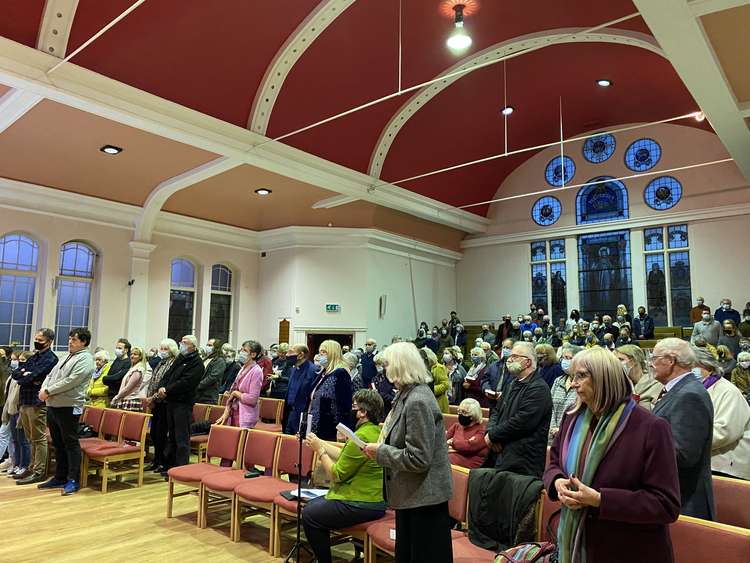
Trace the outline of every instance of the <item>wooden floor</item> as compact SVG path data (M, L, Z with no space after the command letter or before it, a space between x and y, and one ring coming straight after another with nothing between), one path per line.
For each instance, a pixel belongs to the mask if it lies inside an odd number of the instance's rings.
M79 562L83 561L183 563L200 562L267 562L284 560L271 557L267 551L268 533L268 519L261 516L250 517L242 527L242 540L236 544L229 541L229 506L215 506L209 511L208 528L201 530L195 526L196 496L188 495L174 499L174 519L165 517L167 484L156 475L148 472L143 488L134 487L129 479L124 482L110 481L110 491L105 495L90 487L68 497L61 496L60 490L40 491L34 486L16 486L14 480L0 474L0 528L3 538L0 544L0 562ZM336 562L350 561L354 556L352 545L335 546L333 553ZM282 536L282 554L286 554L293 545L294 531L293 527ZM101 481L92 475L89 485L96 487ZM310 561L309 556L303 556L300 561Z

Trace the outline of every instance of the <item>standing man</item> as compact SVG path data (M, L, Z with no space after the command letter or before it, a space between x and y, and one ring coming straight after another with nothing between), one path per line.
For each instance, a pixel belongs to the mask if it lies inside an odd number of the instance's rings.
M224 374L226 367L226 363L222 349L222 342L217 339L210 339L203 348L204 360L203 359L204 372L196 390L195 403L216 404L218 400L219 390Z
M374 338L368 338L365 347L365 352L361 358L361 372L363 388L369 388L371 383L377 372L376 367L374 362L374 358L377 354L377 344Z
M691 309L690 314L691 322L694 324L701 321L704 312L711 314L711 308L704 304L704 298L699 296L696 300L696 306Z
M168 468L189 464L190 440L190 427L192 420L192 412L196 390L199 383L204 374L204 366L198 351L198 345L196 337L192 335L182 337L179 347L179 354L162 380L162 385L158 391L158 397L166 402L167 411L168 442L165 453L166 463L162 476L167 478Z
M66 496L76 493L80 488L79 482L81 455L78 432L79 418L85 401L85 392L95 368L94 358L88 348L91 340L91 333L85 326L70 331L68 340L69 354L61 363L57 364L44 381L38 396L40 400L46 402L48 423L56 457L55 477L37 486L41 489L63 488L62 495Z
M654 338L654 321L647 313L645 307L642 306L638 308L638 316L633 321L633 327L632 336L638 340L649 340Z
M656 344L650 360L655 379L665 386L654 405L652 413L667 420L670 424L674 442L680 485L682 514L713 521L715 514L711 472L711 453L714 409L711 399L703 385L692 373L691 369L696 363L696 357L689 343L677 338L666 338Z
M702 314L702 320L694 324L693 331L691 337L691 343L694 343L698 337L703 337L705 341L713 346L717 346L719 338L722 334L722 327L720 323L712 318L709 312L704 311Z
M728 297L721 300L720 308L716 310L714 316L715 320L722 324L726 320L730 320L734 321L736 327L739 325L741 321L740 313L736 310L732 308L732 301Z
M58 362L58 358L51 349L55 336L54 330L47 328L41 328L34 337L34 353L19 369L12 371L12 376L19 385L19 416L24 433L31 446L31 462L28 473L17 480L17 484L30 484L44 481L46 477L46 469L48 450L46 431L47 423L47 405L38 397L43 382Z
M296 434L299 429L300 419L306 408L313 384L317 376L314 364L309 361L309 350L304 344L295 344L289 348L287 355L287 362L292 362L292 368L290 372L288 388L285 403L285 421L284 434Z
M117 340L115 347L115 354L116 358L113 361L107 374L103 377L102 382L108 386L108 404L116 396L119 391L122 380L130 368L131 364L130 356L131 346L130 342L125 338L121 338Z

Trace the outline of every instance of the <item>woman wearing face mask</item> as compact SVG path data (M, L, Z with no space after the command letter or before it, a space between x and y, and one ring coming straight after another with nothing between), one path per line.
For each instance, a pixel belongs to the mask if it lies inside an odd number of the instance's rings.
M484 350L480 346L471 350L471 366L465 377L462 385L464 397L468 398L472 398L478 401L481 407L485 408L489 408L489 400L482 390L482 384L486 376L486 358Z
M118 392L111 402L112 407L124 410L139 412L143 410L143 398L140 394L141 385L145 379L150 381L152 373L146 360L144 352L142 348L135 346L131 348L130 360L131 358L131 367L123 378Z
M625 326L620 328L620 333L615 343L615 346L618 347L632 343L632 340L630 336L630 332L629 327Z
M458 347L450 347L443 352L442 363L445 367L450 384L450 389L448 394L449 404L455 405L459 404L462 398L462 384L466 375L466 370L461 364L463 357Z
M718 345L723 345L729 348L734 358L739 354L740 337L737 332L736 325L732 320L724 320L722 324L723 334L718 341Z
M161 341L157 354L160 360L153 372L146 393L144 405L152 414L150 434L154 447L154 456L151 466L146 469L156 473L160 473L165 470L166 462L165 450L167 445L168 426L165 400L159 398L158 392L164 376L172 365L179 352L178 344L171 337Z
M548 442L550 446L552 442L559 431L563 416L575 403L577 395L575 389L572 387L573 375L571 368L573 357L581 350L580 346L564 345L560 348L560 360L559 364L563 373L554 381L551 389L552 405L552 412Z
M426 366L430 372L432 379L432 388L439 406L443 413L449 412L448 392L450 387L446 366L438 362L437 356L428 348L423 348L420 352L424 354ZM446 348L448 351L450 348Z
M341 346L338 342L331 340L326 340L319 346L319 363L322 369L314 384L309 405L312 422L312 431L322 440L336 441L336 427L339 422L351 427L351 408L352 402L351 379L342 356Z
M204 374L196 390L195 402L206 404L216 404L218 400L219 388L224 375L226 364L222 351L222 341L215 338L209 340L207 344L202 347L202 352L204 368Z
M725 345L719 345L716 349L716 359L717 363L725 377L729 379L731 373L737 365L737 362L730 348Z
M103 377L106 376L110 368L109 355L106 350L101 350L94 355L96 367L86 390L86 405L101 408L106 408L108 400L108 388L103 381Z
M383 416L387 416L391 409L392 404L395 397L395 388L392 383L388 380L382 359L382 354L378 353L374 359L376 369L376 373L371 381L370 388L377 391L383 401Z
M576 346L583 346L585 343L585 338L582 334L581 329L577 323L571 330L569 341L570 344Z
M599 346L599 340L593 330L589 330L586 336L584 346L586 348L591 348Z
M639 346L630 344L619 347L615 350L615 355L620 361L626 374L633 385L633 397L639 405L650 411L653 407L661 392L664 386L655 379L648 373L645 354Z
M458 407L458 422L451 425L446 432L449 458L451 464L471 469L481 467L488 454L488 450L484 438L486 427L482 420L482 414L480 404L474 399L469 398L463 400Z
M580 313L576 308L571 311L569 319L566 320L565 325L565 329L569 334L573 329L579 325L581 320Z
M730 381L740 390L743 395L747 395L750 388L750 352L743 351L738 355L737 362L737 366L732 371Z
M557 356L554 348L549 344L538 344L534 347L537 358L538 373L551 388L555 380L563 374L563 369L557 360Z
M259 412L259 400L263 379L263 373L261 368L257 363L257 359L262 355L263 349L260 343L250 340L244 342L238 356L242 367L230 391L228 400L224 412L216 423L245 428L253 428L257 424Z
M630 326L632 326L632 317L628 312L627 307L623 304L617 305L616 314L618 323L626 323ZM619 318L622 317L622 319Z

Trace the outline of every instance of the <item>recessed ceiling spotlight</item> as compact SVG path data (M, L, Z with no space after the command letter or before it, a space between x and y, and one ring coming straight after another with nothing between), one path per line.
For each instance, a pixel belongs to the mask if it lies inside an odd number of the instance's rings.
M694 117L695 120L699 122L701 122L705 120L706 118L705 113L702 111L697 111L699 112L695 112Z
M608 87L612 85L612 82L608 79L598 79L597 82L596 82L598 86L603 87Z
M254 191L255 194L262 196L266 196L271 194L272 190L268 188L259 188Z
M447 46L454 51L462 51L468 48L472 44L472 40L464 28L464 4L455 4L452 8L455 13L455 17L454 22L455 28L453 32L446 42Z
M123 148L108 144L108 145L101 146L100 151L110 155L116 155L120 153L124 150Z
M505 106L501 111L502 115L507 116L511 115L514 111L514 110L513 106Z

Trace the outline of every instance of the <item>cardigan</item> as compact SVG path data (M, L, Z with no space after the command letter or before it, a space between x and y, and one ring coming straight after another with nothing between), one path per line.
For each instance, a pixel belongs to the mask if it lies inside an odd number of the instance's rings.
M379 503L384 504L383 491L383 469L374 461L363 454L352 440L348 440L341 451L339 456L332 467L332 474L331 487L325 499L359 503ZM366 443L376 443L380 432L379 426L366 420L356 429L355 434Z
M239 400L235 398L231 398L231 414L232 420L231 424L237 426L244 428L253 428L257 424L259 417L259 400L263 379L263 374L262 369L256 362L251 366L243 366L236 379L232 387L230 392L236 390L241 392L242 396Z
M103 379L107 374L111 365L109 362L102 367L100 372L94 372L86 390L87 404L94 407L106 408L108 401L108 386L104 384Z
M323 440L335 441L336 437L336 425L341 422L350 427L352 403L351 378L346 368L337 368L329 373L321 373L313 386L309 412L312 418L312 431Z
M449 447L449 459L452 465L456 465L471 469L481 467L484 461L487 456L488 450L484 437L486 429L484 423L474 423L469 426L465 427L456 422L446 432L446 439L452 439L452 443Z
M85 391L95 367L94 359L87 347L75 353L68 355L61 363L57 363L42 384L41 389L47 391L49 395L46 401L47 406L55 408L66 407L82 407L84 403Z
M571 386L566 388L567 374L564 374L555 380L551 388L552 410L548 442L549 446L559 431L565 413L576 403L577 395L575 388Z
M714 407L714 414L711 453L711 470L746 480L750 479L750 407L740 390L726 379L720 378L707 390Z

